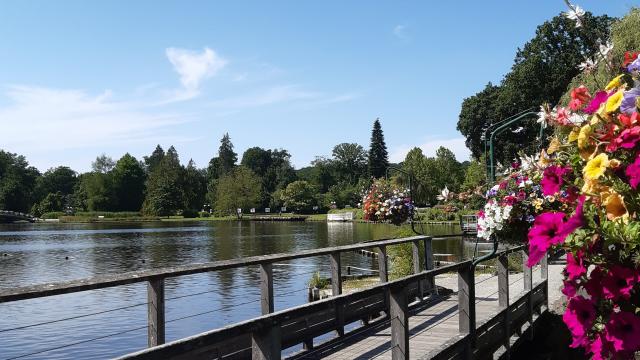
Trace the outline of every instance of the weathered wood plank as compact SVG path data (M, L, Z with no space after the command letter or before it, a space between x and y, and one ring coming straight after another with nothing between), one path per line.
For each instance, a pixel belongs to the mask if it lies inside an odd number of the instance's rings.
M458 268L458 294L459 326L459 332L462 334L469 334L469 347L465 353L470 354L470 349L473 345L475 340L476 322L475 289L474 267L470 266Z
M274 297L273 280L272 263L264 263L260 265L260 282L261 304L261 310L263 315L271 313L274 311Z
M147 290L148 304L148 346L151 347L164 344L165 342L165 302L164 279L157 279L148 282Z
M281 331L279 326L275 326L261 331L252 332L252 360L276 360L281 359Z
M414 240L412 243L412 251L413 269L413 273L416 274L420 273L422 270L420 260L420 256L419 252L420 248L420 240ZM426 280L422 280L418 282L417 297L416 295L417 300L421 300L424 298L424 294L426 287Z
M407 301L407 292L406 287L392 287L390 290L389 307L391 334L391 344L392 360L406 360L410 359L409 354L409 321Z
M340 252L335 252L330 255L330 259L332 288L332 296L337 296L342 294L342 278L341 259ZM344 336L344 309L342 304L336 302L336 330L339 336Z
M388 281L388 264L387 251L386 246L383 245L378 247L378 254L379 274L380 282L384 283Z

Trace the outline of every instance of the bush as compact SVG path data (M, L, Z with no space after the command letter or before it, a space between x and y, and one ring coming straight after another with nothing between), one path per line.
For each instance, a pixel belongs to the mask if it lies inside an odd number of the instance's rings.
M312 288L324 289L324 288L328 287L331 283L330 279L321 277L319 272L315 272L309 282L309 286Z
M199 217L203 218L207 218L211 216L210 212L202 211L198 213Z
M40 217L43 219L59 219L60 217L65 215L65 213L60 211L55 211L57 212L47 212L41 215Z
M428 208L419 210L417 216L416 220L421 221L454 221L458 220L458 213L454 212L447 212L442 209L436 208Z
M185 218L196 218L199 216L199 212L196 210L188 209L186 209L182 211L182 216Z

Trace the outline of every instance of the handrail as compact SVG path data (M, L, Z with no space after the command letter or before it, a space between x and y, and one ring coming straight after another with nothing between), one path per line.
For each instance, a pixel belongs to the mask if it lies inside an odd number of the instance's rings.
M468 260L434 269L427 270L398 279L376 285L348 294L342 294L258 317L244 321L225 327L208 331L151 348L145 349L124 355L117 359L121 360L134 359L139 360L165 358L172 358L201 347L205 347L211 344L218 343L240 335L265 333L271 329L280 327L288 321L306 315L338 308L351 302L367 298L383 292L394 292L402 291L412 284L437 275L456 271L460 274L470 268L472 261ZM523 245L502 250L497 255L503 256L524 249ZM473 278L473 273L465 273ZM471 304L474 300L469 300L466 304ZM272 341L281 341L273 338Z
M316 249L305 250L295 253L286 253L256 256L239 259L234 259L172 267L124 273L48 284L43 284L0 290L0 303L29 299L111 287L135 283L207 272L216 271L263 264L331 254L378 247L395 245L430 239L430 236L415 236L404 238L369 242Z

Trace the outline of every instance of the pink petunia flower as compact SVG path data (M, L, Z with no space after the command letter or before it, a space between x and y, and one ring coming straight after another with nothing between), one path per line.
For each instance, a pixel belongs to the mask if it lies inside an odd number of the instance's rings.
M585 274L586 274L587 270L584 264L583 259L583 254L581 250L578 250L575 256L570 252L567 253L566 262L567 262L566 266L566 270L569 280L574 280L580 277Z
M591 298L595 301L602 298L604 296L602 286L602 281L604 277L604 272L601 267L596 266L593 270L589 273L587 282L583 285L585 289Z
M570 346L574 348L589 345L589 340L587 334L593 325L596 318L596 309L594 304L592 301L581 296L577 296L570 299L567 305L566 311L563 315L563 320L571 333L573 340L572 344Z
M564 182L563 180L563 176L570 172L571 169L567 167L563 167L555 165L553 165L546 168L543 173L543 178L540 183L544 194L549 196L554 195L559 192Z
M633 149L637 144L640 139L640 126L634 126L634 127L623 130L618 137L615 138L607 147L607 151L614 151L620 148L629 149Z
M598 334L591 343L586 348L586 352L593 354L592 360L608 360L609 356L613 349L611 344L606 339L604 334Z
M605 326L606 330L606 339L611 342L615 351L630 352L634 352L640 349L640 318L632 313L624 311L616 312L612 313L609 320Z
M629 180L629 184L635 191L640 183L640 155L639 155L632 164L631 164L625 169L625 173Z
M584 214L584 210L583 210L586 197L583 195L578 198L578 204L574 213L561 228L560 232L560 236L563 236L563 242L565 238L572 233L577 229L585 225Z
M614 265L602 280L603 293L605 298L610 299L618 299L620 298L629 299L634 286L637 283L638 277L635 270L618 265Z
M591 101L583 111L588 114L592 114L596 112L604 102L608 99L609 95L607 92L603 91L598 91L594 96Z
M563 286L561 290L561 291L567 298L571 298L575 296L577 294L577 290L576 285L573 281L563 281Z
M551 213L553 212L547 212L539 215L535 218L533 226L528 232L529 248L529 256L527 262L527 266L531 267L539 262L551 245L562 243L566 236L563 237L560 232L564 222L565 214L561 212Z

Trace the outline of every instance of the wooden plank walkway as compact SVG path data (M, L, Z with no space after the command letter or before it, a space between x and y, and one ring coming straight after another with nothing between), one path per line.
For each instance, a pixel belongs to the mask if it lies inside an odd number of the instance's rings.
M428 303L419 307L412 312L409 318L409 329L410 333L409 352L412 359L428 359L431 352L438 349L451 339L459 335L458 320L457 276L453 274L444 274L436 277L436 283L440 286L453 290L453 294L442 297L432 304ZM326 346L321 345L298 359L391 359L391 331L388 320L374 327L346 337ZM476 307L478 324L496 315L499 309L498 300L498 277L494 275L478 275L476 279ZM524 290L523 273L510 274L509 295L511 302L518 298ZM534 286L541 281L540 267L533 270Z

